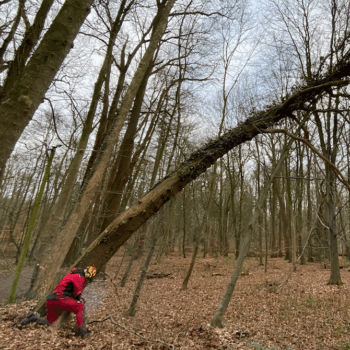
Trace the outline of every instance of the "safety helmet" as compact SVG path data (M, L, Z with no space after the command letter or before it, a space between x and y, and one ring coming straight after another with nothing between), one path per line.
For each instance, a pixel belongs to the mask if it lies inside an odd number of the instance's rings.
M96 268L92 266L87 266L85 270L84 269L85 275L86 278L91 278L95 276L97 272Z

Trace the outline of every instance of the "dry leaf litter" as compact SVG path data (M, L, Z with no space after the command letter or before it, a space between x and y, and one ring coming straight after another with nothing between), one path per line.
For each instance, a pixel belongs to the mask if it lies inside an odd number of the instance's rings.
M190 256L185 259L174 255L162 259L159 263L150 265L149 273L172 273L165 278L154 278L145 280L138 303L136 315L132 318L126 315L137 281L142 260L137 262L125 287L121 288L119 284L127 262L119 256L112 259L107 268L107 279L95 281L88 286L84 292L91 336L80 339L74 333L75 321L73 317L66 328L60 329L32 324L20 328L19 323L35 304L35 301L25 301L10 305L3 305L0 309L0 349L113 349L117 350L156 349L218 349L291 350L350 349L349 307L350 303L350 277L349 266L341 270L343 286L333 286L327 285L330 272L319 263L310 263L291 273L291 265L281 258L269 259L266 273L263 266L259 266L256 258L247 259L233 295L224 320L225 328L221 329L213 328L209 324L224 293L234 265L233 258L198 258L186 292L180 290L190 262Z

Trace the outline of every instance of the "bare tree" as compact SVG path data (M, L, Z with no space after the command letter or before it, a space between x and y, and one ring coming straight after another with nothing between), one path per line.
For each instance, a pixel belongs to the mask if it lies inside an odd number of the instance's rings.
M9 89L2 92L0 103L0 137L3 141L0 153L0 177L3 174L6 162L10 155L18 139L29 122L38 107L42 102L46 92L65 58L73 46L73 42L80 28L89 12L93 0L66 0L60 11L49 28L38 46L32 54L30 59L17 78L15 83L11 83ZM46 6L45 14L50 6ZM41 18L39 26L44 22ZM46 1L44 5L49 5ZM74 21L70 20L74 17Z

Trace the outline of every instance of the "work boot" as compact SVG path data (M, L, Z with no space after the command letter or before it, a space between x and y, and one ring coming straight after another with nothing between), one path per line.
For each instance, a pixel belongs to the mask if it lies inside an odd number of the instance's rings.
M49 321L48 321L45 319L38 316L37 315L34 321L36 324L49 326L50 325Z
M40 317L36 314L34 312L30 312L21 322L21 326L24 326L30 323L32 323L34 322L40 325L49 325L50 323L45 319Z
M90 333L86 328L87 327L81 326L83 327L78 328L77 335L83 338L83 337L87 337L87 336L91 335L91 331Z
M21 322L21 326L24 326L30 323L35 322L36 316L34 312L30 312Z

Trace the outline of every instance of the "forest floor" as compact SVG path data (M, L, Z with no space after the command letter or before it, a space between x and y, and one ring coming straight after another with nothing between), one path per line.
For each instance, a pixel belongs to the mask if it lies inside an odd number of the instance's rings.
M150 264L149 273L172 273L166 278L146 279L138 302L136 315L132 317L126 316L137 281L141 260L134 266L132 275L124 288L118 286L127 262L125 258L121 266L122 257L114 257L107 268L107 281L94 281L89 285L85 296L88 313L89 328L92 333L88 338L79 338L74 335L74 318L70 322L69 327L62 329L31 324L25 327L19 327L19 323L36 301L25 301L12 305L4 305L0 309L0 349L113 349L117 350L132 349L222 349L287 350L307 349L350 349L350 274L348 265L341 270L342 286L326 285L331 271L319 263L310 263L304 266L299 266L296 272L291 272L291 265L281 258L269 259L266 273L263 265L259 266L256 258L249 258L245 262L242 274L238 281L224 320L225 328L219 329L208 326L224 293L234 265L233 258L198 258L193 274L189 282L187 291L180 291L183 280L190 262L190 255L186 259L174 255L169 257L165 257L158 263Z

